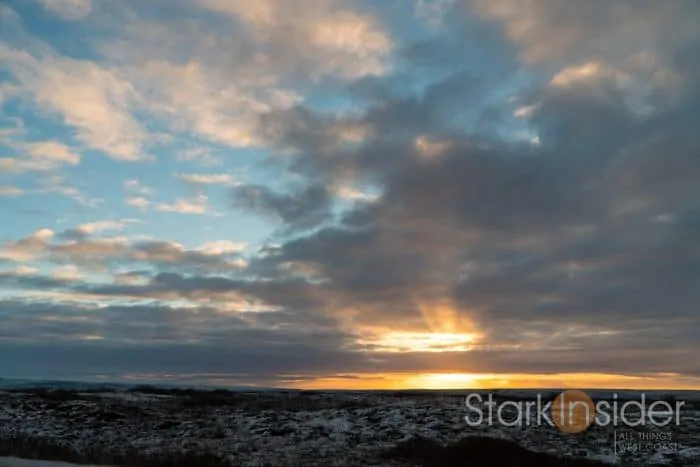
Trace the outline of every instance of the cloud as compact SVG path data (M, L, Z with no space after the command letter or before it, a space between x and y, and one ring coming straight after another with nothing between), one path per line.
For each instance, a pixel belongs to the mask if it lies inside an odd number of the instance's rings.
M237 1L207 0L201 2L202 7L231 15L250 28L251 35L272 51L273 57L281 59L283 66L290 66L289 57L298 57L310 64L313 75L334 74L350 79L368 75L382 74L388 71L386 59L393 46L392 39L371 14L346 9L343 3L327 0L310 3L298 2L293 5L280 0L263 0L254 7L245 2Z
M179 199L173 203L159 203L154 206L154 210L161 212L167 212L183 214L189 214L202 215L211 213L208 204L208 197L202 194L198 194L194 199Z
M612 74L610 71L606 70L604 66L598 62L591 62L578 66L574 66L566 68L559 72L552 78L551 85L565 87L579 84L586 81L594 79L597 77Z
M177 178L185 183L193 185L231 185L237 182L231 174L212 174L190 173L188 174L177 174Z
M291 372L306 378L329 373L397 372L520 373L700 374L696 360L700 210L698 111L700 107L697 8L687 2L531 1L526 8L512 0L454 2L443 16L440 2L412 2L407 16L420 28L426 13L441 18L440 28L428 27L415 37L400 32L408 28L381 10L371 12L349 3L264 1L256 3L211 0L180 5L189 18L149 19L128 5L117 11L130 19L127 30L95 47L104 63L90 65L45 51L2 49L22 93L58 113L76 129L80 144L95 149L98 134L104 151L119 157L122 142L136 155L147 143L147 133L133 115L147 115L150 123L164 124L184 150L173 158L211 163L209 147L223 157L232 148L262 146L264 157L247 159L255 181L229 187L232 215L253 214L275 223L273 234L255 251L217 231L206 235L217 240L201 244L158 238L148 240L106 235L125 226L118 223L89 222L55 234L47 229L4 243L0 258L11 267L0 275L6 298L0 307L6 336L23 356L54 346L56 369L73 364L87 372L109 361L114 373L163 371L250 374L259 380L279 381ZM40 85L45 74L63 90L68 68L86 76L87 101L109 111L116 122L82 120ZM206 195L164 201L135 179L123 184L127 204L148 211L197 214L212 213ZM235 184L224 170L198 174L178 167L164 171L195 187ZM62 179L53 179L54 192L79 197ZM92 351L79 358L77 340ZM103 126L120 133L111 143ZM140 128L137 132L122 118L132 118ZM60 151L43 152L68 162Z
M653 53L662 52L665 47L689 42L697 38L697 5L681 0L662 3L622 1L612 6L604 0L595 0L587 4L586 8L574 1L553 2L548 0L536 0L529 3L526 9L516 0L469 0L465 2L472 11L501 22L509 38L522 48L522 57L529 62L537 62L545 60L566 60L575 62L598 57L612 60L629 57L630 52L645 48ZM667 31L672 25L677 28L672 35L665 34L649 39L649 31Z
M14 197L21 196L24 192L25 191L17 187L11 186L0 186L0 196L9 197Z
M14 241L7 242L0 254L0 258L6 261L12 261L19 262L32 259L37 255L43 252L47 247L48 243L54 236L54 232L49 229L41 229L22 239Z
M40 240L42 241L51 239L54 235L54 232L49 229L41 229L32 234L28 239L33 240Z
M28 151L30 156L35 159L41 159L69 165L77 165L80 161L80 155L74 153L68 146L56 141L45 141L43 142L28 144Z
M124 237L106 237L104 238L92 238L68 240L64 242L47 245L41 253L44 258L55 262L91 266L94 268L103 268L111 261L117 261L127 255L129 244L129 240Z
M124 181L123 186L124 190L128 192L143 195L150 195L154 194L154 190L141 184L138 180L134 179Z
M5 158L0 158L0 168L2 168L4 172L9 173L21 174L21 173L34 171L39 172L46 172L54 170L57 168L57 164L49 160L35 159Z
M18 140L18 135L11 135L6 141L7 146L11 148L14 152L18 153L16 157L8 158L0 158L0 165L6 172L11 173L20 174L26 172L36 171L40 172L55 171L65 165L74 166L80 164L81 156L64 144L58 141L43 141L30 143Z
M131 206L136 207L142 210L146 210L151 204L151 201L144 197L129 197L125 200L125 204Z
M54 268L51 273L52 277L64 281L76 281L82 279L82 276L78 268L74 265L67 265Z
M14 77L19 87L19 95L32 101L48 115L60 117L65 124L75 129L77 138L88 147L98 150L117 160L136 161L144 158L142 145L146 137L146 132L132 115L129 109L135 97L135 90L129 82L121 78L116 71L90 61L74 59L58 54L47 45L32 38L32 47L24 49L12 49L9 44L0 46L0 55L7 71ZM15 14L5 12L6 19L20 37L26 36ZM46 153L39 148L40 153Z
M31 47L19 52L6 49L2 54L20 89L19 96L32 100L50 115L57 115L76 130L81 143L119 160L145 160L144 146L154 139L135 116L146 113L159 123L166 123L173 133L194 133L208 140L234 147L266 146L267 141L260 136L259 117L271 111L288 108L301 101L300 89L327 76L344 80L385 73L390 69L388 62L394 43L376 17L367 11L354 10L339 2L327 1L292 6L277 0L266 0L254 8L235 2L206 1L192 4L188 16L152 19L128 3L109 13L130 25L123 33L105 27L109 37L94 44L101 61L79 60L60 55L46 44L32 37ZM47 0L46 6L65 13L89 11L89 2ZM227 13L229 20L201 28L206 10ZM14 29L27 36L15 16ZM79 96L78 106L66 96ZM231 22L242 23L240 27L232 27Z
M179 151L176 155L176 160L183 162L190 162L198 164L204 167L209 167L221 165L221 160L214 156L210 151L203 148L192 148Z
M71 240L85 239L93 234L105 231L112 230L122 231L127 225L134 222L134 220L108 220L98 221L82 224L72 229L69 229L61 233L61 237Z
M139 108L167 125L172 133L194 134L208 141L236 148L267 146L268 141L260 134L259 118L268 112L289 108L303 100L303 93L307 87L327 78L343 81L389 72L393 41L378 19L368 11L350 8L344 3L329 1L290 4L279 0L265 0L253 8L249 3L213 1L191 2L191 11L184 5L187 15L155 19L127 6L120 10L129 24L127 32L98 45L101 54L120 71L116 75L131 85L128 96ZM212 11L221 13L218 20L201 27ZM216 163L211 157L205 157L205 164Z
M455 0L415 0L414 5L414 13L416 17L426 22L431 27L436 28L441 25L445 16L455 7Z
M11 274L20 275L32 275L37 273L38 271L37 269L23 265L19 265L15 266L11 272Z
M128 83L122 81L110 71L100 68L93 63L69 61L65 59L50 59L39 66L38 62L31 64L36 70L40 69L39 76L27 76L26 84L38 105L45 105L62 115L67 124L77 128L78 136L83 143L93 148L101 150L114 159L130 161L141 160L144 156L140 149L145 135L140 125L127 111L129 95L133 92ZM78 81L76 76L82 76Z
M242 185L233 189L233 203L236 207L280 219L286 226L293 230L313 227L324 221L329 219L331 198L326 188L321 186L310 186L296 193L278 193L266 187L257 185Z
M4 346L10 345L25 357L50 348L51 371L64 374L72 364L71 374L108 373L114 374L171 372L196 374L217 373L244 374L268 377L277 373L297 373L305 370L310 361L322 372L347 358L362 359L337 349L338 344L348 341L349 335L336 329L334 322L312 315L290 315L284 312L251 313L246 316L220 312L213 308L201 307L195 309L154 305L118 306L76 308L60 304L33 304L18 300L1 303L3 320L6 324L2 332ZM22 371L30 374L38 370L38 366L20 368L5 358L0 364L11 374ZM223 358L224 354L241 355L240 359ZM78 344L84 347L78 354ZM100 336L99 340L87 336Z
M255 185L234 188L234 205L277 218L285 226L314 226L314 230L297 230L253 260L248 268L272 282L245 288L269 303L294 308L297 297L304 306L348 316L354 329L390 329L397 320L409 332L480 332L484 339L461 370L488 371L488 367L514 370L506 361L527 346L524 358L534 358L530 371L564 370L627 371L621 360L644 354L649 364L636 366L636 371L662 371L664 365L676 368L670 360L650 356L664 347L680 355L693 349L691 304L700 299L689 281L698 258L680 253L697 250L697 185L690 178L698 175L697 138L690 131L700 96L690 85L699 73L669 59L687 47L660 39L650 48L662 57L658 61L613 60L614 56L582 39L551 41L550 18L585 20L572 34L619 34L615 27L603 33L577 5L559 5L550 12L538 9L547 2L534 2L536 14L510 17L510 2L499 2L502 9L482 3L477 11L503 21L511 38L521 47L528 66L547 60L557 62L554 73L529 86L514 105L500 100L499 114L478 96L493 93L492 85L456 70L435 78L413 96L398 98L374 91L364 94L370 105L353 119L368 130L360 146L344 148L331 130L338 118L300 106L271 116L265 121L279 148L289 150L279 165L306 179L306 187L288 194ZM337 226L323 225L334 188L359 181L377 185L381 194L373 203L348 207ZM623 20L631 38L641 32L664 35L670 18L684 10L679 2L666 6L654 3ZM504 137L514 118L523 119L542 144L526 144ZM451 106L460 99L472 103L474 125L452 126L452 122L468 115ZM625 355L613 363L604 355L616 347ZM276 281L285 281L286 298L275 293ZM199 282L200 288L214 294L215 283ZM664 316L664 334L657 335L660 309ZM617 10L599 5L606 15L617 18ZM194 281L187 281L187 294L193 294ZM586 351L585 361L574 356L576 351ZM230 283L224 288L239 289L240 284ZM386 87L396 83L385 77ZM523 66L516 55L512 63Z
M146 211L151 208L154 204L151 197L156 193L154 189L143 185L138 179L128 179L123 182L123 190L128 194L124 202L125 204L139 209L142 211Z
M100 232L106 230L121 230L130 222L123 220L116 221L114 220L106 220L104 221L97 221L84 224L77 227L77 231L78 230L86 234L92 234L96 232Z
M170 121L175 130L187 128L196 132L208 139L234 147L246 147L262 144L257 135L257 116L271 108L265 95L268 91L249 91L244 87L230 82L230 76L220 75L218 70L208 68L196 61L181 65L155 58L147 63L146 67L138 70L136 85L150 97L144 104L148 106L152 112ZM188 82L188 86L182 87L181 82Z
M434 140L426 136L419 136L414 140L414 145L420 156L427 159L431 159L439 156L450 148L450 142Z
M176 264L186 268L201 268L214 270L237 269L245 265L237 255L241 249L239 245L227 242L206 244L194 250L188 250L181 244L174 242L153 241L139 243L133 246L130 256L135 260L148 262L154 264Z
M56 234L48 229L42 229L22 239L6 242L0 252L0 259L17 263L36 262L54 263L60 266L62 271L79 266L105 270L112 268L131 268L133 272L143 267L164 271L174 270L201 273L217 272L221 273L238 271L245 267L246 263L241 254L245 248L245 244L223 240L205 243L195 248L187 248L179 242L160 240L143 240L121 236L98 236L103 232L114 230L120 231L133 222L132 220L113 221L109 220L83 224Z
M41 187L38 191L39 193L48 194L59 194L72 199L79 204L88 207L95 207L100 204L103 200L98 198L90 198L77 188L67 183L65 178L59 175L55 175L44 178L40 180Z
M91 0L39 0L42 5L48 10L67 20L78 20L87 16L90 12L92 7Z
M336 191L337 196L342 199L346 200L355 201L365 201L370 202L374 201L378 199L377 195L365 192L351 187L345 186L340 186Z
M208 242L198 247L197 250L202 252L205 254L218 255L226 253L236 253L242 251L247 246L243 243L237 243L226 240L220 240L218 241Z

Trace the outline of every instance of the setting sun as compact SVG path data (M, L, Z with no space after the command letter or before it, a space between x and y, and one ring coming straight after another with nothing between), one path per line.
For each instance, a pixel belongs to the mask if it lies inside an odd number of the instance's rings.
M476 388L480 387L480 383L484 378L484 376L472 374L448 373L437 373L433 374L423 374L407 379L407 385L411 387L431 389L453 389Z

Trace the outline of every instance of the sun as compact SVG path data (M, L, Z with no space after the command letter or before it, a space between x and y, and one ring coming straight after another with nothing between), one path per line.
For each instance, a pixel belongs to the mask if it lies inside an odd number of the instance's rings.
M428 373L424 374L419 374L407 379L405 383L408 387L430 389L453 389L476 388L480 388L484 378L484 375L465 373Z

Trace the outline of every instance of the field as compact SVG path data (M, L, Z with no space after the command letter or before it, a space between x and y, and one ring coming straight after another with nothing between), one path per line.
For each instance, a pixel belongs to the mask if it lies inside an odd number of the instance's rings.
M399 392L243 391L166 389L140 387L114 391L96 390L14 389L0 392L0 455L34 459L60 460L81 464L144 466L393 466L549 466L590 467L608 464L700 466L700 405L697 398L684 405L680 425L651 430L647 427L627 428L632 434L662 434L673 444L661 449L648 443L647 449L616 449L614 427L593 426L581 434L567 434L550 425L508 426L483 424L474 428L466 423L465 392ZM499 392L499 400L521 401L533 397L529 393ZM0 459L0 466L16 465ZM670 400L681 396L658 395Z

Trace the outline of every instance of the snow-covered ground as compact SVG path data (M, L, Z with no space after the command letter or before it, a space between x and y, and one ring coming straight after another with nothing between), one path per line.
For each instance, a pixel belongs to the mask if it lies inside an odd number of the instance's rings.
M512 440L531 450L565 456L582 457L613 463L623 459L631 465L667 465L673 461L680 465L700 466L700 412L691 408L683 412L681 426L667 428L669 439L678 446L666 452L647 451L616 453L613 427L592 427L581 435L565 434L550 426L505 427L484 425L470 428L465 421L466 409L464 394L450 393L296 392L150 394L122 391L50 395L0 391L0 438L32 437L52 441L79 451L94 449L96 445L106 452L173 452L182 449L205 451L224 458L241 461L248 466L263 465L274 460L313 465L346 465L349 458L359 465L381 465L381 454L402 441L418 437L446 444L471 435L495 436ZM29 463L26 467L45 467Z

